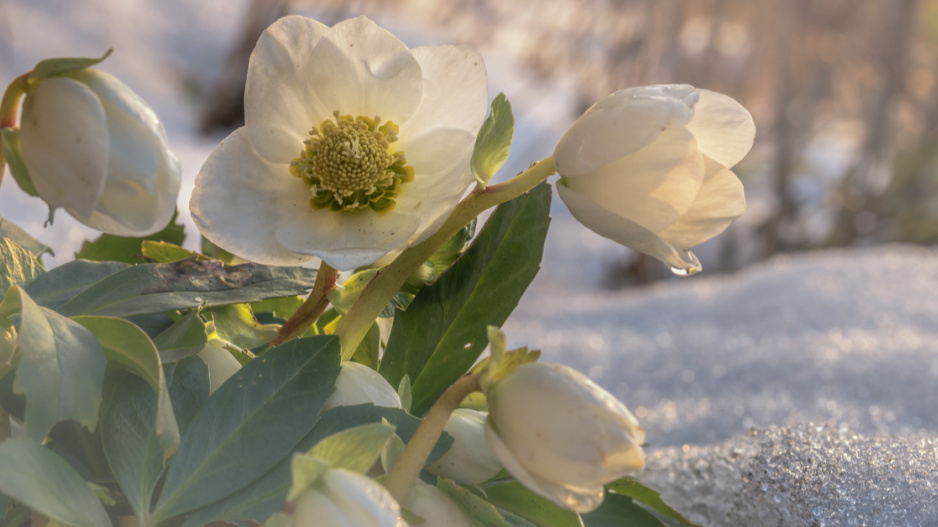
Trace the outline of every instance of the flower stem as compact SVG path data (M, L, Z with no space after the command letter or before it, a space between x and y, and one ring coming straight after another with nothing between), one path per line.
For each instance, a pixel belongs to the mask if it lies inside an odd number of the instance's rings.
M341 338L343 360L350 358L381 311L406 280L446 242L468 223L486 209L513 199L532 189L555 172L552 157L548 157L531 166L528 170L507 181L481 189L477 188L458 204L440 229L424 241L405 250L391 263L377 273L338 325L335 334Z
M0 129L10 127L15 127L17 123L17 111L19 106L19 102L26 89L28 82L29 73L26 73L13 80L7 88L0 100ZM0 150L0 181L1 183L6 162L1 148Z
M461 377L445 391L431 408L397 460L383 483L398 503L404 503L452 413L468 395L481 390L480 380L482 372Z
M279 345L306 332L313 323L322 315L329 303L327 295L335 288L338 271L323 261L318 272L313 288L309 296L292 317L281 326L278 337L271 342L271 347Z

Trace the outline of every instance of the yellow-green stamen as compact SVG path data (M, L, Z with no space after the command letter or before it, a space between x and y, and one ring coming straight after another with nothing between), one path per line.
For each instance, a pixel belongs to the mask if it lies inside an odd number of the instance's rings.
M361 116L341 115L335 110L335 120L326 120L317 128L311 129L300 157L292 161L290 167L291 174L304 180L309 187L312 195L310 206L316 210L326 208L336 211L352 211L369 208L379 212L393 209L402 184L412 181L414 177L414 169L408 166L403 152L390 152L390 145L396 141L399 127L391 121L382 124L379 117L371 118Z

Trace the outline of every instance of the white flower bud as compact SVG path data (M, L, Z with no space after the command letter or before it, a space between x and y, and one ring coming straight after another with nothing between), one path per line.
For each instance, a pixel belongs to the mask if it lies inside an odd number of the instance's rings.
M562 506L578 512L588 512L599 506L603 498L603 486L641 467L645 461L642 449L645 433L635 418L621 402L581 373L561 364L533 363L519 366L489 387L487 395L490 415L486 425L487 437L497 456L512 475L530 489Z
M296 500L294 504L290 527L405 527L406 523L402 519L399 506L387 490L379 483L363 475L340 468L328 470L313 487L303 492Z
M486 413L466 408L461 408L454 411L444 429L448 433L454 437L453 446L441 457L425 469L430 473L465 484L479 484L493 478L502 468L502 464L489 445L485 432Z
M414 514L421 517L424 521L419 527L475 527L475 524L463 508L444 492L431 485L417 481L408 498L405 508Z
M742 184L730 169L750 151L756 129L748 111L728 96L686 85L659 85L626 89L604 97L578 119L558 142L553 157L556 170L562 177L557 185L558 193L576 219L598 234L662 260L678 273L689 274L700 270L699 260L688 250L722 232L747 209Z
M22 112L20 136L24 162L37 192L52 207L61 207L81 222L100 231L123 236L141 236L151 234L164 228L174 213L180 182L180 163L169 148L163 127L153 110L138 96L113 76L93 69L84 70L46 79L27 89Z
M370 403L376 406L398 408L402 407L399 395L381 375L370 367L350 361L342 362L340 373L336 380L335 391L323 408L323 412L339 406L349 406Z
M240 370L242 364L224 347L231 344L221 339L211 338L202 350L196 355L208 366L210 383L210 394L213 393L232 376Z

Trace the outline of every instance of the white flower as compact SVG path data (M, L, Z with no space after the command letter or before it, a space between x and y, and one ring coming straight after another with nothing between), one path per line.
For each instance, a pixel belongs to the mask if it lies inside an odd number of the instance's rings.
M235 131L216 148L199 173L190 206L195 222L204 235L219 246L242 257L265 264L297 265L317 256L341 271L369 264L427 238L436 231L474 180L468 162L487 107L487 76L481 56L469 46L428 46L408 49L400 40L365 17L343 21L330 28L310 18L290 16L279 19L262 34L251 56L245 94L245 126Z
M492 478L502 469L502 465L487 441L485 431L486 413L466 408L459 408L452 413L444 429L448 433L455 438L452 447L441 457L425 469L430 473L465 484L479 484Z
M112 75L92 69L84 70L46 79L27 89L22 111L20 137L24 162L37 193L53 208L61 207L82 223L101 231L122 236L143 236L162 230L173 216L180 184L180 168L178 159L169 149L164 129L153 110L138 96Z
M489 417L486 428L487 437L493 449L507 470L528 488L562 506L581 513L593 510L602 502L605 485L641 467L644 461L642 448L645 434L635 418L623 404L580 372L560 364L533 363L520 366L488 388Z
M210 394L213 393L232 376L240 370L241 365L226 347L232 345L226 341L218 338L210 338L205 346L197 355L208 367L210 383Z
M341 364L341 369L335 384L335 390L322 409L323 412L339 406L350 406L370 403L376 406L396 408L402 408L400 397L391 385L378 372L367 366L350 361L346 361Z
M418 480L411 491L404 508L422 518L425 522L418 525L420 527L472 527L476 525L463 508L444 492L434 486L422 482Z
M379 483L363 475L336 467L324 473L314 487L304 491L295 501L289 526L296 527L403 527L407 525L401 517L400 507L387 490Z
M562 178L557 185L558 193L576 219L598 234L664 261L677 272L688 274L701 270L699 262L689 249L721 233L733 220L744 213L746 206L742 184L730 169L747 154L753 143L755 127L748 111L728 96L686 85L659 85L626 89L603 98L580 117L559 141L554 152L554 166Z

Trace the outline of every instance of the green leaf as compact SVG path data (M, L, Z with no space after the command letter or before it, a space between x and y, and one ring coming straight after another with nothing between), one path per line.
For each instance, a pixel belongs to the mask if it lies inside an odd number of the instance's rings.
M687 527L693 527L694 525L682 515L666 504L661 498L661 494L654 490L645 486L638 481L634 479L626 477L612 483L607 486L607 490L623 496L627 496L635 501L645 505L662 515L676 522L676 525Z
M538 271L549 221L551 187L545 183L522 196L499 206L484 227L470 248L437 282L422 289L407 309L397 315L379 370L392 386L397 386L405 373L413 380L413 413L421 416L443 392L449 386L472 366L488 343L486 325L502 326Z
M156 394L158 400L155 425L156 432L160 439L160 444L165 458L172 456L178 447L180 440L180 434L165 380L159 354L154 344L142 330L130 322L119 318L91 316L80 316L73 319L93 333L100 343L105 356L108 360L121 366L145 380Z
M27 82L31 85L48 78L76 72L98 64L103 61L113 52L113 47L105 52L105 54L99 58L58 58L46 59L39 62L30 73Z
M477 218L473 218L469 223L440 247L429 260L437 275L442 275L466 250L475 233L477 222Z
M74 258L96 261L116 261L134 264L146 262L143 251L142 244L146 241L162 241L178 245L182 243L185 237L185 231L184 226L176 223L177 213L163 230L145 237L125 237L108 234L103 234L93 241L85 241Z
M32 297L37 304L57 311L66 302L97 282L119 271L129 267L127 263L111 262L93 262L82 260L75 260L54 268L39 277L26 288L26 292Z
M237 257L231 253L219 247L203 236L201 238L201 250L203 254L214 260L219 260L224 262L227 264L238 263L234 260L239 260L242 264L244 260Z
M355 352L352 358L355 361L368 366L377 370L379 360L380 350L380 329L377 323L373 323Z
M512 527L499 512L496 507L478 495L471 491L458 485L454 482L448 479L440 478L437 483L437 487L463 506L464 509L477 521L488 527Z
M574 512L560 507L549 500L540 496L529 490L516 480L485 485L483 489L490 503L500 508L518 515L542 527L581 527L579 516Z
M0 129L0 140L2 140L2 155L9 167L11 174L18 185L26 194L35 197L39 197L29 174L22 156L21 146L18 128L8 127L4 127Z
M213 307L203 312L211 316L214 323L214 327L218 337L231 343L243 349L250 349L267 344L277 337L279 326L275 325L266 325L258 323L247 303Z
M200 316L198 310L192 310L154 338L154 343L158 350L162 364L169 363L194 355L203 349L207 343L207 337L205 325Z
M304 297L300 296L288 296L290 297L272 298L253 303L251 306L253 313L269 313L275 317L286 320L294 314L304 302Z
M409 377L406 373L400 382L397 390L401 403L403 409L409 412L412 405L412 393L411 382Z
M101 503L92 490L82 478L66 461L47 449L29 440L21 439L8 439L0 444L0 492L27 505L32 509L63 524L79 527L99 527L112 525Z
M504 93L499 93L492 102L490 114L483 124L477 136L471 160L471 169L480 187L484 188L499 170L508 158L514 131L514 120L510 103Z
M141 244L141 253L146 259L154 261L158 263L169 263L189 258L209 259L207 257L189 250L183 248L178 245L164 241L143 240Z
M10 319L18 314L16 351L20 354L13 385L14 393L26 395L25 425L28 437L40 443L55 423L68 419L73 419L93 431L96 426L106 361L100 345L95 337L86 328L50 310L37 306L21 288L13 286L0 305L0 314Z
M53 254L52 250L46 245L37 240L13 222L0 217L0 237L9 238L20 246L25 249L38 258L38 257L47 252Z
M249 519L261 522L283 508L287 493L291 486L291 458L287 457L275 468L247 487L224 499L197 511L184 523L182 527L200 527L206 523L216 520L236 521ZM380 423L385 420L395 427L399 436L409 441L420 424L420 420L399 409L381 407L366 404L348 407L338 407L322 414L317 424L294 451L305 452L325 438L346 429L370 423ZM453 438L445 432L429 456L428 463L433 462L445 453L452 445Z
M162 494L154 514L154 523L160 522L217 501L247 486L274 467L292 452L318 421L320 410L334 390L334 382L339 372L340 348L337 338L319 336L294 340L273 349L245 366L215 392L201 409L186 432L168 472Z
M184 260L168 264L145 264L128 267L99 281L59 307L59 312L71 316L86 314L120 316L124 317L137 314L154 313L205 306L241 303L300 294L312 288L317 271L300 267L275 267L250 263L227 267L217 261Z
M320 441L307 453L294 455L291 463L293 478L293 483L286 499L291 502L302 492L313 485L322 473L329 468L343 468L364 475L376 462L395 433L395 427L385 422L366 424L344 430L331 435Z
M0 292L6 293L10 287L15 285L24 288L45 272L43 266L33 254L12 240L4 237L0 237Z
M158 418L159 401L155 391L141 378L126 372L118 372L115 376L108 398L107 411L101 421L103 445L108 463L126 499L134 511L141 525L145 525L149 515L151 497L164 469L164 455L154 426ZM174 375L168 375L168 392L181 416L186 418L185 424L208 397L209 383L207 367L198 359L173 364L166 369Z
M663 521L647 510L635 503L631 498L611 493L607 493L603 502L596 510L581 516L585 527L618 527L622 525L628 525L632 527L669 527L669 524Z

